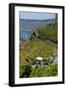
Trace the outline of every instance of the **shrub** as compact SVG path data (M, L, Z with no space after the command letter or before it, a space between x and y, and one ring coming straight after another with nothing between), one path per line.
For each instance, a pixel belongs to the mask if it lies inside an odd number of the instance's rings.
M27 65L23 66L21 66L20 69L20 78L29 77L31 72L31 66Z

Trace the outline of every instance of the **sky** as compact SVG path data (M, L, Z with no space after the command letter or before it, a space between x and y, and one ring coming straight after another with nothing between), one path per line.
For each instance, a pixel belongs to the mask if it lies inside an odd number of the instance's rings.
M55 13L51 13L39 12L32 12L20 11L19 14L19 18L22 19L33 19L42 20L55 18Z

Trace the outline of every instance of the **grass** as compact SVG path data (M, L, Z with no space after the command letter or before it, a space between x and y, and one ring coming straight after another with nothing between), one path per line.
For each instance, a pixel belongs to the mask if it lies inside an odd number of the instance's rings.
M57 66L58 68L57 64L51 64L47 66L37 67L34 68L34 69L30 67L32 66L28 65L20 66L20 78L22 78L26 76L27 74L27 77L32 77L30 78L35 77L44 77L53 76L57 76L58 74L58 73L57 69L58 71Z
M30 40L22 42L23 47L20 51L20 64L21 64L25 65L29 63L30 64L29 62L26 62L26 58L29 57L32 59L34 59L39 56L45 58L52 56L53 56L54 53L57 53L57 45L56 47L54 43L49 44L51 43L48 43L45 39L44 41L40 39L37 39L32 41ZM31 62L30 59L29 61Z
M34 68L31 73L30 76L31 77L44 77L53 76L57 76L58 75L57 70L57 64L53 64L51 65L40 67Z
M27 77L40 77L53 76L57 76L58 74L57 68L57 64L54 64L41 67L36 67L33 69L31 68L31 64L33 60L35 60L36 57L50 58L52 56L57 55L57 43L54 42L57 42L57 24L51 25L52 24L48 25L45 27L40 27L38 30L38 32L42 34L42 35L50 40L50 42L48 42L45 38L44 40L42 39L37 38L33 40L20 41L20 45L19 49L20 47L19 53L20 57L19 55L20 61L19 67L20 65L20 70L19 74L21 78L26 77L27 74ZM26 60L28 57L28 61Z
M58 28L57 24L52 24L54 25L50 24L48 25L47 26L38 28L38 32L42 34L43 36L44 34L44 38L45 37L52 41L57 42L58 34L58 30L57 32Z

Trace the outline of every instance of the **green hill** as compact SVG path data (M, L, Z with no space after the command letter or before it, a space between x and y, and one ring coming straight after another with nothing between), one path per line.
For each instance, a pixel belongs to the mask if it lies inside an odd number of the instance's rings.
M59 42L57 41L58 35L58 28L57 24L50 24L48 25L47 26L38 28L38 33L42 35L43 38L44 36L44 38L49 40L55 43Z
M26 60L26 59L28 56L29 58L30 56L29 61L30 61L30 58L32 59L34 59L39 56L45 58L49 57L53 55L53 53L57 53L57 47L54 43L50 43L45 40L44 41L40 39L35 39L37 40L31 40L33 41L29 40L22 42L22 47L20 51L20 64L24 64L23 65L28 63Z
M19 74L21 78L25 77L25 75L27 75L27 77L35 77L50 76L56 76L58 72L57 71L57 66L56 64L40 67L39 67L32 69L31 67L33 60L35 60L36 57L40 57L47 58L54 57L52 56L57 55L57 24L52 24L54 25L51 24L47 25L48 26L38 28L38 30L37 30L39 34L39 36L31 40L30 38L30 40L20 41L19 53L20 57L19 55L20 65L19 63L20 69L20 74ZM29 74L28 76L27 73Z

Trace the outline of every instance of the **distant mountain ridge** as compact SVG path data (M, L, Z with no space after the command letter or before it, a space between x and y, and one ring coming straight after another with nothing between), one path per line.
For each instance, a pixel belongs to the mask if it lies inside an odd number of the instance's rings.
M24 19L20 18L19 20L25 20L36 21L45 21L54 20L56 18L48 19Z
M33 30L35 28L42 26L46 26L48 24L53 23L51 22L55 19L50 20L52 19L40 20L32 19L34 20L28 19L19 19L19 27L20 31L28 30L29 31Z

